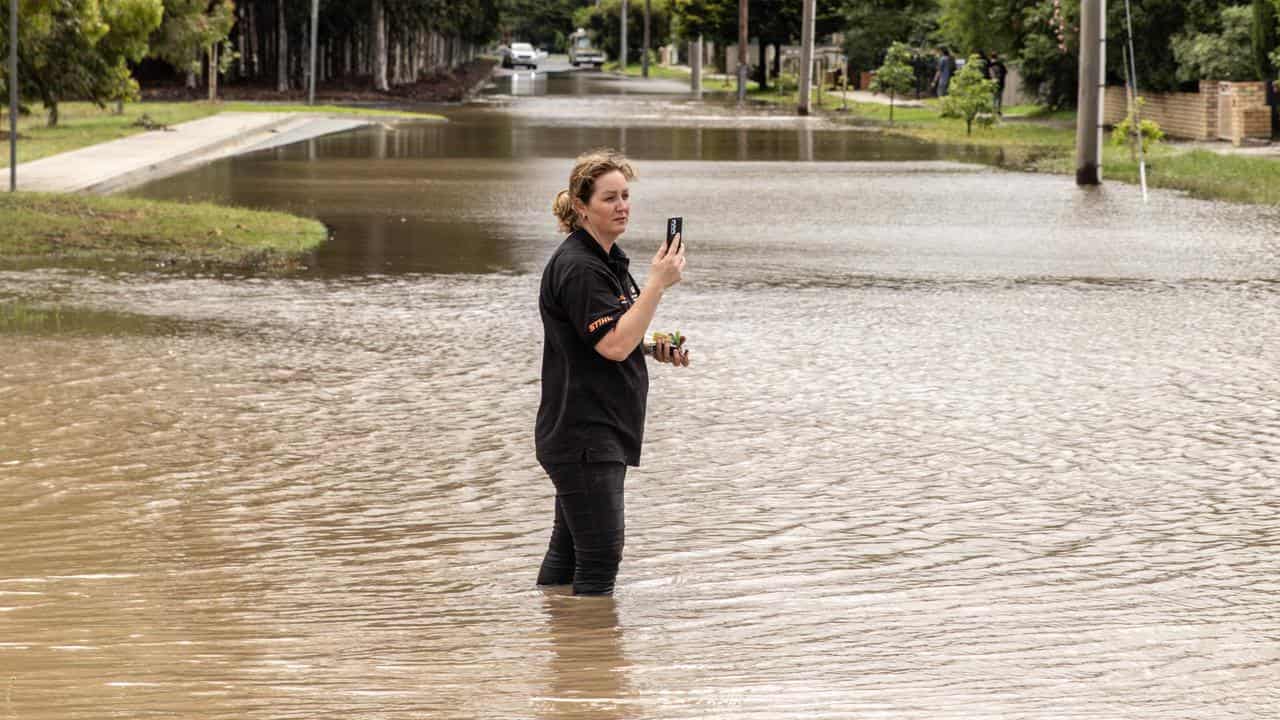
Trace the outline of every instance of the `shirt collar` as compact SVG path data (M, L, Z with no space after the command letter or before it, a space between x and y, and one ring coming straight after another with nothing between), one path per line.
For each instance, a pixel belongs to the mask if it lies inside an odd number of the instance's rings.
M629 267L629 258L616 241L609 252L605 253L603 248L589 232L584 229L580 228L572 234L578 237L579 241L588 247L599 257L604 260L612 266L616 266L625 272Z

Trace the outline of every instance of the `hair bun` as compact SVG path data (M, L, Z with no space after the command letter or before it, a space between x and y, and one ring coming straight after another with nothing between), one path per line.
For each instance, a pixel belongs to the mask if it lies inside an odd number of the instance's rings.
M573 206L571 193L567 188L559 192L553 202L553 213L557 219L561 231L566 232L571 232L577 229L577 219Z

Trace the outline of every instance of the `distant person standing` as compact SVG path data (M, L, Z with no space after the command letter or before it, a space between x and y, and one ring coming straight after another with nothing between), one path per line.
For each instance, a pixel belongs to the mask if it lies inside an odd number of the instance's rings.
M994 92L994 110L997 115L1002 115L1002 101L1006 86L1007 74L1007 68L1000 58L997 52L991 50L987 67L990 79L996 82L996 88Z
M947 95L949 91L949 84L956 69L956 62L954 58L947 47L944 46L939 48L939 55L933 83L936 88L938 97L943 97Z

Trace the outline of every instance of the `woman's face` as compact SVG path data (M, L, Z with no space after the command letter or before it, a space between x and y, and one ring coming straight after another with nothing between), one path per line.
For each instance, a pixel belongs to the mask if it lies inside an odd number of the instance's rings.
M629 190L627 180L621 172L614 170L600 176L595 181L593 194L588 204L583 207L585 217L582 224L589 229L614 237L621 235L626 229L630 211Z

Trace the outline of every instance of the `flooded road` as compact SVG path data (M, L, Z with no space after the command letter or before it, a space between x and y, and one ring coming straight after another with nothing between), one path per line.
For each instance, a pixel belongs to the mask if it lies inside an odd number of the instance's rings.
M509 97L501 87L486 104L453 110L450 126L376 128L219 163L142 189L148 197L209 199L314 214L335 232L302 273L282 278L52 270L0 271L0 301L63 308L61 321L0 335L0 718L519 718L1268 718L1280 715L1280 555L1280 211L1153 194L1149 205L1128 185L1081 192L1066 177L1008 174L935 148L885 142L856 130L762 113L748 118L678 95L627 93ZM560 240L548 207L577 152L606 142L637 157L632 229L621 239L641 280L666 215L685 216L692 265L653 325L689 335L695 364L688 372L654 368L643 466L628 474L628 548L614 599L545 595L532 585L551 526L552 489L531 455L542 339L535 298L541 265ZM596 82L584 73L547 82Z

